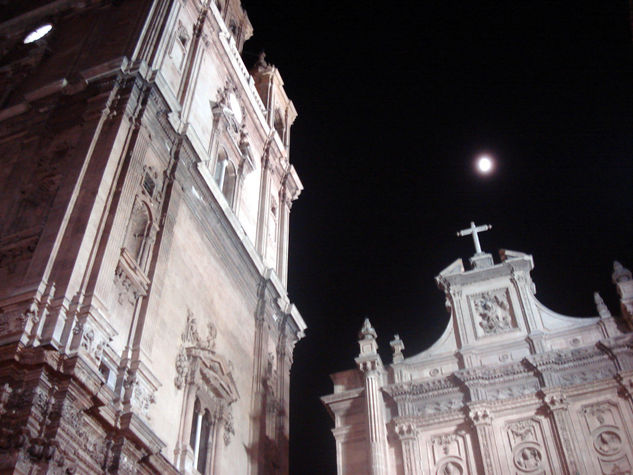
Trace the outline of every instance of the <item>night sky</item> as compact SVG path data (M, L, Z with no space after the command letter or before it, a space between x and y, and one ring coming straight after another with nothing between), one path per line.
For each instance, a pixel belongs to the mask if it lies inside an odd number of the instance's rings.
M480 236L483 249L498 257L498 249L506 248L534 255L534 279L539 300L558 313L576 316L596 315L592 293L598 289L613 313L620 313L611 275L614 258L633 268L633 89L631 23L628 1L419 1L405 7L403 2L330 2L242 0L256 33L245 45L245 62L253 62L261 48L279 69L299 115L292 130L290 158L306 187L291 213L289 292L308 325L306 337L296 345L292 374L290 446L291 474L335 473L335 449L330 418L318 398L333 391L328 374L353 367L358 350L357 334L366 315L376 329L384 363L391 363L388 341L398 332L406 345L405 357L425 350L441 335L449 319L433 277L459 257L465 260L474 253L472 239L455 237L471 220L494 227ZM474 157L485 151L497 161L496 173L484 178L474 173Z

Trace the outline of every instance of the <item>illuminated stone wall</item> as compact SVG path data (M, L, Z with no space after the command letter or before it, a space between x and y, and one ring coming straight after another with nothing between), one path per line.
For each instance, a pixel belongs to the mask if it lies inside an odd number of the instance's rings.
M286 293L289 213L303 186L289 160L289 130L297 114L276 68L261 58L249 73L240 56L243 44L253 34L250 23L238 0L204 3L193 0L44 2L12 6L13 18L0 25L0 82L3 94L0 98L0 382L0 470L4 473L73 473L229 473L285 473L288 469L289 376L294 344L303 336L304 322ZM53 27L44 37L25 45L27 34L47 23Z
M334 393L321 398L334 419L338 474L530 474L535 473L594 474L629 473L633 467L633 334L627 332L627 317L614 319L597 293L595 297L599 318L576 318L559 315L537 302L530 274L534 264L530 255L502 250L502 261L494 264L491 255L481 252L471 258L472 269L466 271L460 258L435 278L446 294L446 306L451 318L441 339L424 352L407 358L403 356L404 342L397 336L391 341L393 364L384 367L377 351L376 333L367 320L359 335L360 354L356 361L359 368L333 374ZM631 274L616 262L614 276L620 296L627 299Z

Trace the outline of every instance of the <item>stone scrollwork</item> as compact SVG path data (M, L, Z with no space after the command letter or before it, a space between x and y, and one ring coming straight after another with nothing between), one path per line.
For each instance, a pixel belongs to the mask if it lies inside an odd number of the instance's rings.
M483 331L484 335L492 335L512 329L514 325L511 311L511 307L508 294L506 289L500 289L481 293L473 297L473 301L475 312L479 319L478 325Z
M432 439L432 443L440 448L441 453L448 456L451 452L451 446L458 441L458 436L455 434L442 434L444 435L437 436Z
M233 423L232 406L239 396L233 376L232 364L215 351L217 330L212 323L207 324L207 334L205 338L201 337L196 319L192 312L188 310L185 328L180 338L181 344L175 360L176 375L174 379L174 384L177 389L200 391L204 393L206 399L214 402L209 406L216 406L216 417L222 422L224 443L228 445L235 431Z
M186 375L188 368L188 362L187 355L183 347L181 347L177 355L175 364L176 368L176 376L174 380L174 383L177 389L182 389L184 384Z
M534 422L530 420L522 420L509 425L508 428L509 431L515 441L522 442L531 440L535 440L535 432Z
M214 324L209 322L207 326L207 337L203 339L199 334L196 319L191 311L188 310L185 330L181 335L181 345L175 361L176 371L176 375L174 382L177 389L182 389L188 372L191 365L188 349L196 348L214 353L217 334L217 330Z
M130 400L132 408L147 418L149 418L148 414L151 404L155 403L155 396L153 392L143 384L136 381L133 385L132 395Z
M233 419L233 415L230 407L225 411L224 424L224 434L223 436L224 444L228 446L235 432Z

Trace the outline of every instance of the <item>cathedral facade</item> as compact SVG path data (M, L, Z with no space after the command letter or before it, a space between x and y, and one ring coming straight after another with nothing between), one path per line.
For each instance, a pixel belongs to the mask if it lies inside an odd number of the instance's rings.
M538 303L530 273L533 268L532 256L508 250L500 251L501 262L495 263L491 255L481 251L476 233L486 228L473 226L464 234L473 234L476 252L467 271L460 258L435 277L440 288L445 292L450 321L440 340L420 354L404 358L404 344L397 334L390 344L393 351L392 363L384 366L377 351L377 334L367 319L359 334L360 352L354 369L333 374L334 393L321 398L333 419L338 474L484 474L489 475L568 474L630 474L633 470L633 313L633 282L630 272L615 262L613 278L622 302L622 318L614 318L598 294L594 295L599 316L594 318L576 318L560 315Z
M253 473L288 473L288 431L289 377L294 345L303 335L305 324L286 291L290 208L303 186L289 159L290 128L297 114L285 92L279 71L261 56L249 72L241 58L243 44L252 34L252 26L239 0L42 0L9 3L11 18L0 24L0 439L0 473Z

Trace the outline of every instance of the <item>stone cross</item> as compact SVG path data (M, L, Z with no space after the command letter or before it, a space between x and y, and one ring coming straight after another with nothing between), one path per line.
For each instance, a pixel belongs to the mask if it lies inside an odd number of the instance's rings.
M476 226L473 221L470 224L470 228L465 229L457 232L457 236L461 236L460 237L472 234L475 248L477 254L483 253L482 252L478 236L478 232L488 231L493 227L490 225L484 225Z

